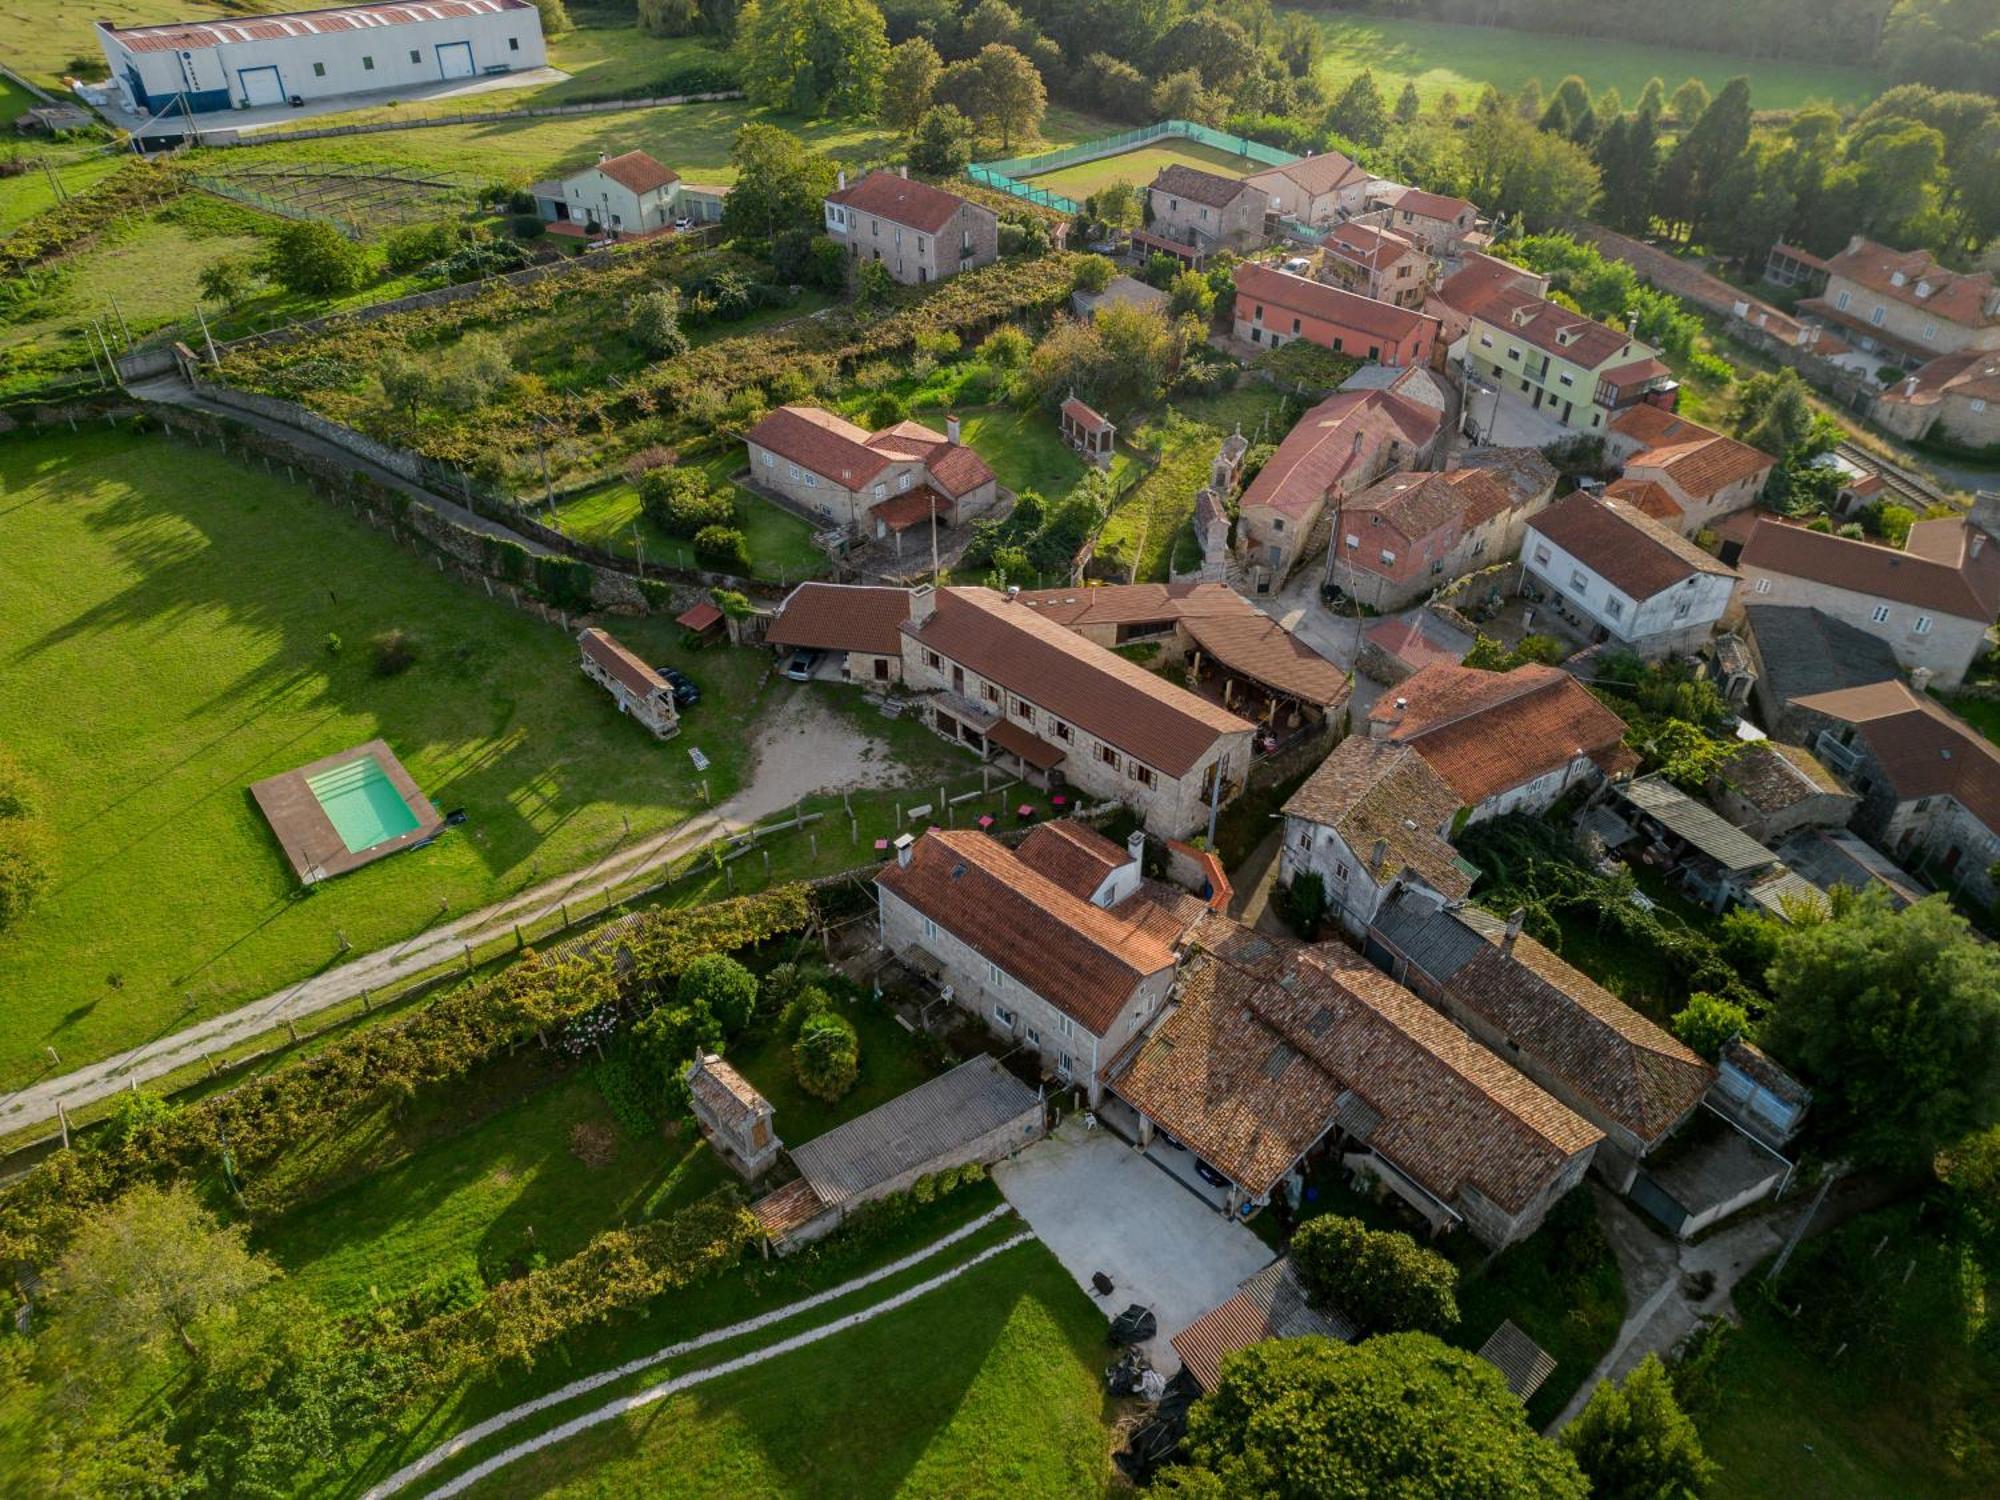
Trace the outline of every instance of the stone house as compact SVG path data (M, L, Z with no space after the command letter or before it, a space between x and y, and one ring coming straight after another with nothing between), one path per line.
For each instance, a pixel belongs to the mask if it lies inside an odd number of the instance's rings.
M1264 224L1270 201L1266 192L1245 180L1203 171L1181 162L1163 168L1148 189L1148 240L1166 241L1181 254L1201 258L1222 249L1241 254L1264 243Z
M1143 835L1124 850L1079 825L1061 821L1038 827L1017 851L976 830L938 830L897 840L896 858L877 875L879 941L913 968L935 970L949 998L1005 1040L1038 1056L1047 1075L1063 1086L1078 1085L1095 1105L1106 1066L1152 1021L1172 985L1183 926L1205 909L1199 902L1147 886L1142 873Z
M1968 516L1921 521L1911 527L1903 550L1758 517L1736 561L1742 579L1737 596L1742 605L1808 606L1887 644L1904 669L1924 669L1939 686L1956 686L1987 645L1987 633L2000 609L2000 496L1982 497Z
M1445 902L1429 892L1402 890L1382 908L1368 934L1368 954L1391 975L1604 1134L1592 1159L1592 1168L1619 1193L1628 1190L1642 1162L1693 1115L1717 1075L1690 1049L1521 930L1521 913L1504 921L1470 904Z
M1299 339L1338 352L1392 366L1419 366L1429 363L1440 325L1430 315L1256 263L1244 262L1235 267L1234 336L1250 344L1274 348Z
M1591 644L1607 641L1647 658L1690 652L1708 638L1729 608L1738 577L1735 571L1621 499L1578 492L1560 501L1528 522L1521 555L1525 572L1558 614L1571 620Z
M908 178L905 169L901 173L882 170L869 173L850 186L842 170L838 189L823 201L825 232L848 250L850 265L872 260L883 265L897 282L913 285L938 281L994 262L998 257L998 219L992 210L938 187Z
M1442 257L1460 250L1477 225L1478 209L1467 200L1409 188L1396 196L1388 211L1387 227L1412 240L1430 254Z
M845 681L883 690L902 680L902 623L909 617L911 591L903 588L808 581L795 587L778 608L767 626L764 642L782 654L804 649L839 654L842 658Z
M1271 212L1309 226L1324 227L1363 212L1372 175L1339 151L1326 151L1281 165L1264 168L1243 179L1267 195Z
M787 404L771 411L744 433L751 482L832 525L847 527L864 540L931 523L952 527L987 512L998 496L997 478L982 457L961 440L958 418L948 416L944 433L907 419L873 434L821 408Z
M1994 876L2000 860L2000 750L1964 720L1899 679L1799 698L1792 707L1804 740L1862 799L1853 825L1878 847L1939 886L1954 889L1971 902L1989 907L2000 895Z
M692 1112L706 1139L731 1168L748 1181L755 1181L774 1165L783 1145L775 1130L773 1105L733 1067L716 1054L701 1052L685 1071Z
M903 632L903 681L907 689L924 695L924 721L945 738L998 758L1000 764L1038 786L1074 788L1088 798L1125 803L1158 836L1179 839L1206 824L1212 799L1225 804L1242 789L1248 776L1253 726L1239 715L1091 642L1019 603L1019 595L975 587L915 590Z
M1400 610L1466 573L1503 560L1518 549L1528 513L1514 506L1508 487L1483 468L1463 467L1445 472L1409 471L1390 475L1336 505L1333 545L1329 552L1328 581L1376 611Z
M1968 350L2000 351L2000 284L1990 272L1957 272L1940 265L1927 250L1899 251L1855 235L1844 250L1826 261L1826 287L1819 296L1799 302L1800 315L1835 327L1842 337L1886 362L1914 368L1943 355Z
M1653 519L1685 536L1693 536L1720 518L1751 506L1760 496L1776 461L1757 449L1682 418L1669 410L1642 403L1614 416L1605 435L1606 456L1623 464L1623 477L1608 493L1629 499ZM1663 497L1648 503L1642 486L1657 489Z
M1330 504L1365 487L1386 472L1422 467L1430 461L1444 429L1444 415L1398 391L1370 390L1338 393L1308 411L1280 443L1241 497L1237 546L1246 561L1265 571L1273 584L1281 583L1297 564L1326 544L1331 528Z
M1902 671L1887 643L1813 608L1751 603L1744 608L1745 637L1754 674L1753 699L1760 724L1776 738L1803 744L1807 737L1792 706L1798 699L1846 688L1864 686L1898 677Z
M1877 396L1870 414L1884 427L1910 441L1947 441L1961 448L1979 449L2000 446L2000 354L1981 350L1967 350L1933 359Z
M578 633L582 673L609 691L620 712L633 717L659 739L669 739L678 733L678 712L670 684L648 664L599 627L589 627Z
M1758 842L1769 845L1802 828L1845 828L1860 802L1809 749L1775 740L1760 740L1746 744L1710 774L1706 795L1721 815Z
M1436 263L1414 240L1382 227L1356 222L1339 225L1326 234L1319 279L1342 289L1410 309L1422 308L1436 276Z

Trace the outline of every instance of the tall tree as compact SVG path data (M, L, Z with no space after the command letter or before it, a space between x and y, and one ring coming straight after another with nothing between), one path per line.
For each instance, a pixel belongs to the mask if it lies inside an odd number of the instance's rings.
M975 57L954 63L944 71L937 90L938 99L955 104L983 132L1000 134L1003 150L1009 149L1017 136L1033 136L1046 109L1046 92L1039 73L1024 54L1004 44L987 44Z
M1667 106L1665 86L1662 78L1655 76L1648 80L1635 107L1635 113L1642 116L1649 116L1656 126L1666 112Z
M1409 1234L1371 1230L1355 1219L1329 1214L1309 1219L1294 1236L1290 1255L1313 1304L1341 1313L1369 1332L1448 1332L1460 1319L1456 1301L1457 1269L1441 1255L1417 1244Z
M1173 25L1161 39L1152 54L1152 71L1157 78L1189 67L1199 72L1206 87L1232 93L1256 67L1258 50L1241 25L1211 9L1197 9Z
M881 115L883 122L900 131L911 132L931 104L943 67L941 56L930 41L917 36L896 46L889 53L883 76Z
M1160 119L1185 119L1212 126L1219 123L1227 112L1228 101L1225 97L1204 88L1200 73L1191 67L1163 77L1155 87L1152 98L1153 114Z
M1649 229L1659 172L1657 137L1652 116L1642 112L1614 121L1598 140L1594 158L1599 167L1603 184L1603 214L1611 226L1628 233L1643 234Z
M749 0L739 17L734 55L746 95L757 104L803 116L865 117L875 114L889 53L885 23L879 9L869 0Z
M1348 83L1329 108L1326 120L1327 128L1351 141L1364 145L1379 145L1384 138L1389 122L1388 109L1370 70L1365 69Z
M961 50L964 55L975 55L987 44L1002 44L1024 49L1038 34L1032 24L1007 0L979 0L979 4L967 13L961 25Z
M1463 134L1466 196L1536 231L1554 228L1584 216L1599 194L1600 180L1597 167L1583 150L1564 137L1539 131L1533 125L1504 112L1481 111Z
M1463 1496L1585 1500L1586 1482L1566 1450L1534 1433L1521 1406L1492 1365L1423 1333L1381 1335L1351 1346L1320 1337L1265 1341L1225 1358L1218 1387L1190 1409L1186 1471L1166 1470L1168 1492L1223 1496L1235 1500L1322 1500L1329 1496Z
M1748 79L1740 77L1731 79L1676 144L1665 169L1662 182L1663 212L1692 231L1709 223L1708 204L1724 176L1749 147L1752 120Z
M1818 1083L1827 1128L1867 1158L1897 1163L1928 1160L1940 1147L1994 1120L2000 1092L2000 949L1981 940L1940 894L1896 913L1880 900L1859 901L1844 915L1813 926L1786 930L1768 975L1773 1003L1766 1034L1770 1047Z
M1417 119L1421 112L1421 101L1414 83L1406 81L1392 113L1397 124L1407 124Z
M971 158L975 135L973 124L955 106L944 104L929 108L918 121L912 135L909 150L909 164L922 175L938 178L952 177L964 170Z
M1560 1436L1589 1482L1592 1500L1694 1500L1706 1491L1717 1471L1704 1452L1694 1424L1680 1409L1664 1366L1655 1355L1648 1355L1620 1384L1606 1380L1598 1385L1585 1408Z
M1673 121L1682 130L1691 129L1710 104L1710 93L1700 79L1689 77L1672 93L1670 108Z
M831 160L808 150L794 135L771 125L747 124L737 132L729 157L736 170L736 181L724 202L724 223L732 235L756 242L769 240L791 229L817 230L823 222L823 198L835 188L838 170Z

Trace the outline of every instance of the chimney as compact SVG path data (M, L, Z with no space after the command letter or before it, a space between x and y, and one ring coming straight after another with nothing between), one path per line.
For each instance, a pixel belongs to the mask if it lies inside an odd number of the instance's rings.
M956 414L948 413L945 418L946 436L948 443L958 446L961 442L961 424L960 419Z
M1006 590L1005 601L1008 603L1015 603L1021 593L1021 588L1017 585L1009 585Z
M845 191L847 187L847 175L845 169L842 168L837 171L837 178L838 190Z
M1369 867L1371 874L1379 874L1386 859L1388 851L1387 840L1379 837L1374 843L1370 856Z
M906 164L899 168L899 175L903 180L907 180L908 176L908 169Z
M603 163L609 159L609 153L605 151L600 150L598 159L599 163Z
M1144 830L1136 830L1128 836L1126 848L1129 861L1133 863L1142 863L1144 854L1146 838Z
M1919 695L1923 694L1934 675L1933 671L1927 667L1915 666L1910 670L1910 678L1912 690Z
M910 621L921 627L936 610L936 598L934 588L927 584L918 587L911 591L910 600Z
M1506 922L1503 938L1500 946L1503 953L1511 953L1520 934L1525 920L1525 909L1517 907L1509 915Z
M1905 380L1904 396L1913 397L1916 393L1918 385L1918 377L1914 373Z
M899 867L907 869L911 865L914 837L908 833L903 833L893 841Z

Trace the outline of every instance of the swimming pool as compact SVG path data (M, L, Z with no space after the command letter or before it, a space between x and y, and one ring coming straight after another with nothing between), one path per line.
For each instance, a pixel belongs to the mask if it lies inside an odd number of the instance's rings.
M350 853L360 853L419 828L419 818L371 753L307 778L307 785Z

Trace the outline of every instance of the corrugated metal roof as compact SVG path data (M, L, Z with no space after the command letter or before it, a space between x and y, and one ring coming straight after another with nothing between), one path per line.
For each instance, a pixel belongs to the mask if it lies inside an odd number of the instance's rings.
M1775 854L1709 809L1656 775L1636 780L1620 790L1625 800L1668 829L1674 835L1731 871L1753 870L1778 861Z
M207 21L178 22L129 28L105 27L105 31L132 52L201 50L242 43L305 38L395 26L475 17L533 8L526 0L414 0L410 3L369 4Z
M1508 1319L1504 1321L1477 1353L1498 1369L1514 1394L1524 1403L1539 1389L1556 1367L1557 1361Z
M1039 1106L1036 1094L1004 1070L993 1058L982 1055L790 1151L792 1160L820 1198L831 1207L911 1169L956 1150Z

